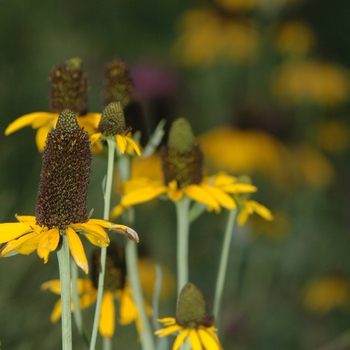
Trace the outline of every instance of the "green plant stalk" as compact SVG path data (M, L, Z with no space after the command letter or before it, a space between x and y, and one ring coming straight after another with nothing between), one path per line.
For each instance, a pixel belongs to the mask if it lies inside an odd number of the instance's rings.
M106 261L107 251L107 247L101 247L100 265L100 269L98 283L98 291L92 332L90 346L90 350L94 350L95 348L98 330L99 321L100 317L102 301L104 285L104 281ZM107 170L106 183L104 193L104 211L103 220L109 220L110 204L113 178L114 160L115 148L116 148L114 136L107 139L108 151Z
M71 259L71 268L72 290L72 297L73 301L74 309L73 315L76 326L80 335L84 340L87 345L88 347L90 343L89 336L87 333L83 323L81 311L79 303L78 279L78 267L72 258Z
M72 333L71 310L71 303L70 270L70 257L68 240L67 236L63 233L61 247L57 251L60 278L61 290L62 316L61 318L62 322L62 350L72 350Z
M231 244L232 235L234 227L237 214L237 209L232 209L229 213L227 222L225 230L220 261L217 278L214 299L214 304L213 311L214 317L218 322L221 306L223 293L226 275L228 261Z
M145 308L141 284L139 276L138 263L138 256L137 247L134 241L128 240L126 244L125 252L126 258L127 272L132 292L133 299L138 310L142 326L142 333L140 334L140 338L142 349L147 350L155 349L153 334L147 315ZM118 166L121 182L130 179L131 165L130 156L126 154L120 156L118 159ZM123 213L123 223L132 227L134 224L134 212L132 207Z
M179 201L175 202L176 211L177 217L177 291L179 296L182 289L188 281L188 255L189 249L188 245L189 237L189 208L191 201L190 197L185 196Z

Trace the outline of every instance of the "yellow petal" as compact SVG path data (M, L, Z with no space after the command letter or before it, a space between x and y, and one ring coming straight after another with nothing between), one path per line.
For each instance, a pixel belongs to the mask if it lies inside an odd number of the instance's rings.
M131 137L125 136L126 141L127 141L129 145L130 144L137 154L139 157L141 154L141 152L138 145L137 144Z
M16 214L15 216L17 220L23 223L29 223L35 225L36 223L36 217L34 216L21 216Z
M116 206L111 210L110 215L110 219L113 219L121 215L127 208L121 205L118 205Z
M81 128L85 128L83 129L90 134L89 130L95 129L97 128L101 118L101 113L87 113L87 114L80 116L77 117L77 119L78 123Z
M234 183L232 184L226 185L222 187L221 186L222 190L228 193L238 194L241 193L250 193L255 192L257 191L257 187L253 185L249 184L241 183Z
M101 226L105 228L109 228L114 225L115 225L115 224L109 221L101 219L96 219L92 218L90 219L89 219L87 223L90 224L90 223L93 224Z
M0 249L0 257L4 257L5 256L14 250L17 250L21 245L27 241L34 239L40 240L40 235L38 238L38 234L34 232L33 232L23 236L16 240L12 240L10 241ZM33 249L31 251L27 252L19 252L22 254L29 254L35 250L37 245L34 245Z
M232 197L220 189L213 186L209 186L202 184L203 188L210 193L212 197L214 197L217 202L223 207L227 209L233 209L237 207L236 203L235 202Z
M222 173L219 173L214 176L213 185L217 187L219 187L225 185L231 184L235 182L237 178L229 175L225 173L221 172ZM205 179L209 182L212 177L206 177Z
M251 215L249 208L246 206L239 211L237 218L237 222L241 225L244 225L246 222L249 216L250 213Z
M107 247L109 246L109 242L107 242L103 240L102 241L100 237L96 237L95 235L88 234L84 234L84 237L89 240L90 243L98 247Z
M159 336L160 337L164 337L169 335L173 333L175 333L182 329L182 327L180 325L176 324L172 326L170 326L168 327L163 329L157 330L154 334Z
M102 136L102 133L97 133L93 134L90 138L90 141L92 145Z
M209 329L199 328L197 331L200 338L201 342L204 346L206 350L222 350L222 348L215 334L210 327Z
M157 319L158 322L163 324L167 326L174 325L176 324L176 319L173 317L166 317L168 318Z
M54 293L60 295L61 293L61 287L60 280L58 279L54 280L48 281L41 285L41 290L46 291L44 290L49 290Z
M40 241L43 235L43 234L37 232L33 232L33 236L31 239L27 239L17 246L16 251L21 254L27 255L33 252L37 249L38 244ZM23 238L25 237L24 235Z
M107 338L111 338L112 337L114 333L115 323L115 309L114 305L113 294L109 291L104 292L102 303L99 324L99 330L102 336Z
M47 263L48 259L49 253L53 251L57 248L60 239L60 235L58 229L54 228L46 232L41 239L39 243L37 248L37 252L39 257L44 259L44 263Z
M127 144L127 140L126 142L125 137L118 134L116 136L116 143L121 153L124 154L126 149Z
M27 114L17 119L13 122L9 124L5 131L5 135L8 135L24 127L34 124L38 120L36 119L43 120L43 123L47 122L54 117L52 117L53 113L45 112L35 112L33 113Z
M52 312L50 316L50 321L53 323L57 322L58 320L61 316L62 310L61 299L59 299L56 303Z
M196 350L202 350L202 347L200 339L198 334L197 333L196 329L192 329L189 334L190 338L191 349Z
M70 249L73 258L78 266L87 274L88 272L88 264L84 249L81 241L78 235L72 228L68 227L65 231L67 236Z
M188 329L184 329L177 337L173 345L173 346L172 350L178 350L185 341L186 339L189 335L190 331Z
M97 298L97 290L92 287L94 289L92 289L88 292L85 293L79 297L79 305L80 309L84 309L94 304Z
M71 224L71 226L76 230L80 230L84 232L88 233L103 241L108 245L110 241L108 236L105 230L100 226L96 224L89 222L85 223L75 224Z
M183 189L183 190L187 196L196 201L207 205L215 209L216 210L220 210L220 208L218 202L207 192L201 187L197 185L190 185Z
M53 129L53 128L52 124L46 124L38 129L36 135L36 141L37 147L40 152L44 152L43 151L46 145L46 141L48 133Z
M273 215L270 210L263 205L253 200L249 200L251 206L257 214L264 218L265 219L270 221L274 219Z
M135 305L131 295L131 290L126 288L122 292L117 294L120 302L120 316L119 323L123 325L129 324L136 320L138 317L138 311L136 305Z
M16 222L14 223L4 223L0 224L0 243L4 243L10 241L19 237L25 234L34 231L28 223Z
M168 188L163 185L158 185L158 187L147 187L130 192L125 195L122 199L120 204L125 207L129 207L134 205L137 204L149 201L153 199L166 192Z

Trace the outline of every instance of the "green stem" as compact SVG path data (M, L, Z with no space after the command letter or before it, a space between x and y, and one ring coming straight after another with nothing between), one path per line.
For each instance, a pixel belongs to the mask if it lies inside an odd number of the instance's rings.
M74 310L73 314L75 323L77 328L80 335L84 340L88 347L90 343L89 336L86 331L82 318L82 315L79 303L78 279L78 267L77 265L71 257L71 267L72 289L72 296L74 308Z
M72 340L71 307L71 298L70 275L70 257L68 239L64 233L62 236L62 244L60 248L57 252L59 267L61 290L62 314L62 350L72 350Z
M175 202L177 217L177 285L178 297L183 287L188 283L188 257L189 223L189 208L191 201L190 197L185 196L179 201Z
M102 344L103 350L112 350L112 343L111 338L103 337L103 346Z
M95 348L101 309L103 295L104 283L105 270L107 251L106 247L101 247L100 267L98 283L98 291L94 319L91 339L90 346L90 350L94 350ZM114 160L115 148L116 147L114 138L107 138L108 149L107 172L105 189L104 194L104 213L103 220L109 220L110 204L112 187L113 177Z
M231 244L232 235L237 214L237 209L234 209L229 212L229 214L226 226L222 248L218 273L214 298L214 303L213 312L215 320L218 320L221 307L224 286L225 282L227 266Z
M141 284L139 276L138 263L138 256L137 247L134 241L128 240L126 246L125 252L126 258L127 272L134 302L138 310L142 326L142 332L140 335L141 344L143 350L155 349L153 334L145 308ZM126 181L130 179L131 169L131 165L130 156L126 154L118 156L118 168L121 181ZM134 226L134 212L133 207L123 213L123 223L129 226Z

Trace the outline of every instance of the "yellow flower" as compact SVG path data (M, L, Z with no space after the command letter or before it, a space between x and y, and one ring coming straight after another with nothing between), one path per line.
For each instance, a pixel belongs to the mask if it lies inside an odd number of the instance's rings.
M101 113L87 113L87 93L89 86L87 74L81 70L81 59L74 58L58 65L53 70L50 77L51 82L50 101L50 112L36 112L27 114L17 119L8 126L5 131L5 135L9 135L22 128L31 125L33 129L37 129L36 138L36 143L39 151L43 152L45 145L45 141L49 132L55 128L60 113L65 109L70 109L75 113L80 127L90 134L94 132L101 117Z
M213 318L207 314L206 307L206 303L203 295L199 289L192 283L187 283L183 288L179 296L177 308L176 318L172 317L168 317L158 320L158 321L168 327L156 331L155 334L160 337L164 337L173 334L178 334L171 350L178 350L188 337L191 345L191 349L196 350L202 350L203 348L213 350L223 350L216 334L217 329L213 325Z
M99 330L102 336L109 338L113 337L115 326L115 299L119 301L119 324L126 325L135 322L137 329L140 333L142 326L138 311L132 297L132 292L127 279L124 249L118 245L114 243L107 248L107 255L103 295L99 325ZM79 305L80 309L84 309L96 302L98 292L97 290L100 265L100 251L95 251L92 256L92 269L91 280L78 279L78 283ZM52 280L43 284L41 288L44 290L49 290L56 294L61 294L60 280ZM61 306L61 300L58 299L51 314L51 322L56 322L61 316L62 309ZM145 300L146 313L150 316L152 312L150 305ZM74 311L74 306L71 302L71 310Z
M275 176L283 169L286 150L282 143L272 136L260 130L243 130L227 126L222 126L209 131L198 138L207 161L207 163L216 169L224 170L236 174L248 174L259 173L271 176Z
M210 65L217 61L224 59L239 63L249 61L254 55L257 50L258 34L253 21L235 20L225 17L213 8L198 8L187 12L182 17L179 24L179 28L180 34L173 47L174 53L183 64L190 66L201 64L206 65Z
M0 257L10 256L16 253L27 255L37 250L38 256L43 259L45 264L48 260L49 254L57 249L62 235L67 235L70 249L72 256L79 267L86 273L88 273L88 264L83 246L79 236L83 235L93 244L100 247L104 247L108 246L110 241L108 236L104 229L108 229L123 234L127 236L134 235L134 231L126 226L112 223L104 220L96 219L90 219L86 222L69 224L65 229L60 229L56 227L50 228L38 225L35 216L16 216L19 222L15 223L4 223L0 224L0 243L7 243L0 248Z
M346 280L336 277L331 276L327 277L313 280L308 283L305 287L304 298L303 302L304 306L308 311L313 312L320 314L325 314L337 307L342 306L349 306L350 298L350 285Z
M249 193L257 191L256 187L252 185L243 183L238 183L236 178L223 173L220 173L211 177L205 177L200 184L190 184L184 188L179 188L175 180L166 185L162 182L146 178L137 178L124 182L121 187L121 191L124 195L118 205L112 209L110 214L111 218L117 217L125 210L131 206L149 201L164 194L171 200L175 202L181 200L185 195L195 201L206 205L208 210L220 211L221 207L228 209L236 208L236 204L234 200L230 195L232 194Z
M278 29L278 33L276 42L277 50L284 54L294 54L303 55L308 53L315 42L315 37L313 32L311 28L306 24L302 22L294 21L287 22L283 22Z
M104 110L99 124L97 128L97 133L94 133L90 138L91 144L93 144L100 139L102 140L111 137L115 138L116 144L122 154L124 154L126 150L128 154L133 154L134 150L139 156L141 153L140 148L132 138L130 133L125 125L124 113L120 102L111 102Z
M294 63L283 64L277 71L272 88L273 95L282 103L288 106L292 104L307 102L312 102L321 106L335 106L345 101L349 98L350 86L349 72L342 67L333 65L327 63L314 60L307 60Z

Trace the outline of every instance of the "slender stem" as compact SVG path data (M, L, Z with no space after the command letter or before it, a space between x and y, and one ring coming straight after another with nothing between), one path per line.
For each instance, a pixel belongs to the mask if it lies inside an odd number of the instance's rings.
M138 310L142 326L142 330L140 336L141 345L143 350L155 349L153 334L145 308L141 284L139 276L138 263L138 256L137 247L134 241L128 240L126 246L125 253L126 257L127 273L132 293L133 299ZM118 168L121 181L125 181L130 179L131 165L130 156L126 154L118 156ZM133 207L123 213L123 222L129 226L134 226L134 212Z
M218 273L214 298L214 305L213 310L214 318L218 321L222 300L222 298L225 280L228 261L231 244L232 235L237 214L237 209L234 209L229 212L229 214L226 226L222 248Z
M80 335L84 340L87 345L88 347L90 343L89 336L86 330L82 319L82 315L79 303L78 279L78 267L77 265L71 257L71 268L72 290L72 296L74 308L74 310L73 314L75 323L77 328Z
M189 197L185 196L179 201L175 202L177 217L177 285L178 297L183 287L188 283L188 255L189 247L188 249L189 231L189 207L191 200Z
M62 350L72 350L72 339L71 306L71 298L70 275L70 261L69 246L67 237L64 233L62 236L62 244L60 248L57 252L59 267L61 290L62 314Z
M95 348L101 309L103 293L104 285L105 267L106 263L107 249L106 247L101 247L100 267L98 283L98 291L94 319L91 339L90 346L90 350L94 350ZM115 149L115 138L107 138L108 150L108 160L107 169L106 184L104 194L104 214L103 219L108 221L109 217L110 207L111 194L113 178L114 159Z
M111 338L103 337L103 350L112 350L112 343Z
M138 264L138 258L137 247L134 241L129 240L126 245L126 257L127 271L134 301L137 307L139 314L142 326L142 330L140 336L141 343L144 350L155 349L153 336L152 332L146 312L143 298L141 285L139 277Z

